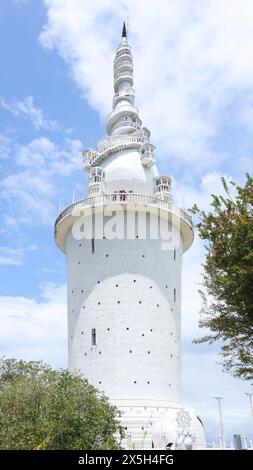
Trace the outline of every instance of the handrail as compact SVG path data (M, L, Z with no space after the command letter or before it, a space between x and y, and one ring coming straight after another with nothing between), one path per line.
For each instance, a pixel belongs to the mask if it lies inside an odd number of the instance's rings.
M108 138L108 137L105 138L100 140L97 145L97 152L101 152L113 146L118 144L139 143L144 143L146 139L142 136L134 137L130 135L120 135L118 136L112 136Z
M132 68L130 69L133 70L133 65L131 61L125 61L127 60L123 61L116 66L115 65L114 72L115 76L117 74L119 69L126 67Z
M116 86L116 85L120 80L125 78L129 80L130 79L133 85L133 73L129 71L130 72L125 72L117 73L114 78L114 86Z
M131 121L121 121L116 124L112 126L112 130L114 131L119 128L124 127L132 127L138 130L140 129L141 125L135 122Z
M137 107L130 104L120 104L108 115L107 120L108 120L115 116L121 112L125 112L127 111L133 113L138 114L139 110Z
M102 140L98 143L96 151L92 151L88 150L87 152L91 152L89 156L87 156L84 151L83 156L83 164L92 164L96 161L99 161L105 157L107 152L115 149L115 153L117 151L117 147L124 148L128 148L132 146L135 148L137 148L147 141L144 136L140 136L134 137L126 135L120 135L116 136L112 136L109 138ZM140 126L134 123L131 123L131 126L134 126L138 130ZM121 127L120 123L116 126L114 126L114 130L117 127ZM121 125L125 125L124 123Z
M131 51L129 49L125 48L120 50L116 53L116 56L114 60L114 64L117 60L117 59L123 55L127 55L132 56Z
M114 98L117 98L123 96L127 94L134 96L134 94L135 92L133 88L129 88L127 89L123 89L119 91L114 94Z
M192 227L192 222L191 218L187 212L171 203L160 198L156 196L142 194L140 193L121 193L117 193L105 194L97 195L85 198L70 205L64 210L59 215L56 220L55 225L55 231L59 223L67 216L76 212L82 208L98 206L109 204L122 204L120 203L129 204L138 204L150 206L156 206L160 208L167 209L175 213L172 208L176 208L179 212L181 218L183 219Z

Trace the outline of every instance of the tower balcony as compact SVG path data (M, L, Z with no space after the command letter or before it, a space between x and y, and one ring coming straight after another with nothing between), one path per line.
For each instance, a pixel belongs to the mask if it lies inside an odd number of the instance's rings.
M144 136L137 136L123 135L121 136L113 136L107 137L107 136L99 141L97 145L97 151L101 153L102 152L104 152L110 148L120 145L129 145L134 148L140 147L145 141L143 137Z
M124 46L117 51L116 56L114 60L114 66L120 62L124 60L129 60L129 57L132 62L132 56L130 48L128 48Z
M96 151L88 149L83 152L83 160L84 170L89 172L93 167L98 167L101 163L101 162L107 158L112 154L118 151L123 150L134 148L139 150L142 145L145 141L145 136L137 136L123 135L121 136L115 136L107 137L98 142L97 149Z
M122 38L122 39L118 46L116 50L116 53L121 50L123 49L127 49L126 48L130 50L131 50L131 46L130 45L125 38Z
M138 119L138 108L135 107L129 104L123 104L125 105L120 105L113 110L109 115L107 119L106 130L109 135L111 131L114 126L118 121L122 121L123 119L128 117L135 121L136 120Z
M94 194L103 193L104 188L105 184L105 174L104 170L100 167L92 167L90 170L90 174L89 178L88 187L89 195Z
M133 107L134 103L134 90L133 88L129 88L126 90L127 89L123 89L115 93L113 100L113 105L114 109L115 107L119 101L123 99L128 101Z
M145 167L150 168L155 164L155 159L154 154L155 146L149 143L145 143L140 150L141 158L142 165Z
M168 176L158 176L154 178L154 193L156 197L163 199L167 201L172 201L171 186L171 178Z
M133 65L131 61L122 61L115 67L114 68L114 79L116 78L119 73L126 71L131 71L129 72L133 73Z
M118 122L113 126L111 131L114 135L117 134L119 135L122 134L132 133L136 131L141 129L141 122L136 122L130 119L126 119L128 120L123 120L119 122Z
M84 170L86 171L90 171L91 165L92 167L92 162L95 160L97 151L96 153L94 150L90 149L86 149L82 154L83 158Z
M118 87L122 81L123 82L126 81L130 83L130 86L133 86L133 74L129 71L130 72L126 71L128 72L123 72L118 74L114 81L114 89L116 93L118 91Z
M113 211L131 210L149 213L153 214L170 221L174 225L180 230L183 243L183 250L186 251L191 245L194 238L192 220L188 213L171 202L156 196L137 193L113 193L111 194L103 194L91 196L76 202L72 204L60 213L55 222L55 240L59 248L64 252L65 250L65 239L68 232L76 221L81 217L91 217L91 208L96 208L96 213L102 212L103 213L105 206Z

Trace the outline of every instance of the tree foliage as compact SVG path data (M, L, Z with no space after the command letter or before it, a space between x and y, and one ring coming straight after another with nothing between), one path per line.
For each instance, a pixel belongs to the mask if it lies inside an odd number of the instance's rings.
M211 344L217 341L222 342L222 362L225 370L240 378L249 380L253 378L253 178L247 175L245 186L241 187L232 182L228 182L222 177L225 196L212 195L211 212L202 211L195 205L190 212L198 216L197 228L200 238L207 242L203 278L204 292L201 292L203 303L201 314L200 327L208 329L212 332L195 341L196 343L207 342Z
M73 375L68 370L54 370L41 362L28 362L2 358L0 362L0 449L28 449L32 450L57 449L76 449L80 450L107 449L120 449L119 438L123 436L123 430L118 420L119 416L118 410L110 404L107 398L88 383L86 379Z

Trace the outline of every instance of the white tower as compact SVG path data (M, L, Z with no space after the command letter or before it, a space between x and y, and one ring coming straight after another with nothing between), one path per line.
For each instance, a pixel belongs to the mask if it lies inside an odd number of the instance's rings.
M96 387L102 390L122 412L122 421L126 431L125 448L163 448L173 446L178 448L205 447L205 441L202 423L193 410L185 407L180 401L180 341L181 265L182 255L193 243L193 232L190 216L172 203L170 176L160 176L156 166L154 152L155 148L150 142L150 132L142 123L134 103L133 76L133 61L124 23L121 41L117 49L114 64L114 87L113 110L107 120L106 129L108 135L98 142L96 150L87 149L84 153L84 169L89 172L88 193L86 198L70 205L58 217L55 224L55 239L58 246L67 256L68 281L68 324L69 368L82 374Z

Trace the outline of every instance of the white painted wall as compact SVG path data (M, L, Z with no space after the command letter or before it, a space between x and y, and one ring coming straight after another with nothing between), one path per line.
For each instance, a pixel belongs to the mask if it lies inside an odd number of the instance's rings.
M67 235L66 246L68 274L69 368L83 373L93 385L102 389L113 399L137 399L178 400L180 385L180 313L182 245L176 249L176 260L173 251L161 251L161 240L95 240L95 250L93 254L91 240L74 240L71 229ZM91 346L91 328L96 328L97 346ZM174 301L174 289L176 289L176 301Z
M146 168L142 165L139 152L133 149L128 150L123 150L119 152L115 152L99 165L105 170L105 177L106 193L110 193L121 190L132 191L136 193L149 194L153 194L154 183L153 178L159 174L156 164L150 168Z

